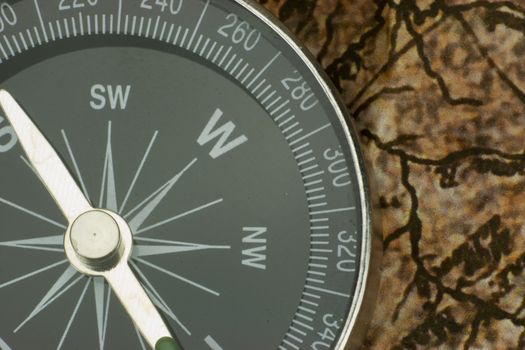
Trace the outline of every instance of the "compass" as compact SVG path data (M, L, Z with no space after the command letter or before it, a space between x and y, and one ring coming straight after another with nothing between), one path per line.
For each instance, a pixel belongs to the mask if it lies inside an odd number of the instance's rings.
M289 32L256 3L240 0L0 0L0 346L1 350L46 349L175 349L238 350L349 349L360 345L373 306L378 275L370 193L357 139L339 97L316 64Z

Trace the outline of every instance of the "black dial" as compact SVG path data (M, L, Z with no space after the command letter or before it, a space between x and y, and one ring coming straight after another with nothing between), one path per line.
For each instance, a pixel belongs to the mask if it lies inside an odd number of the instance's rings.
M277 25L264 21L262 15L245 2L186 0L81 0L21 1L0 3L0 71L1 87L11 92L61 156L92 205L121 215L132 230L134 242L131 266L149 296L185 349L335 349L345 344L357 315L370 257L369 216L362 171L353 142L342 122L340 109L318 74ZM139 349L147 347L106 282L101 278L84 276L71 266L64 253L64 233L68 225L22 151L15 132L4 117L0 115L0 309L0 348L27 349L43 343L45 349Z

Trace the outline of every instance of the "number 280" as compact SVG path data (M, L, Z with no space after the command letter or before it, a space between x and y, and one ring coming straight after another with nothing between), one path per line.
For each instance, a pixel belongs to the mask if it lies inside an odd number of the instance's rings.
M292 99L299 102L301 110L308 111L312 109L317 106L319 102L309 85L299 73L298 71L294 71L294 76L283 79L281 83L284 88L290 91Z

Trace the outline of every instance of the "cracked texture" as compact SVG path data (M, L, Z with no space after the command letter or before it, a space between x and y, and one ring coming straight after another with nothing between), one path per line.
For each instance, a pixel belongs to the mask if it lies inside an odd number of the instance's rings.
M259 0L293 30L317 57L342 94L359 132L364 151L371 160L371 172L381 200L384 244L383 277L378 303L364 349L525 349L525 230L521 218L525 208L525 112L525 1L457 0Z

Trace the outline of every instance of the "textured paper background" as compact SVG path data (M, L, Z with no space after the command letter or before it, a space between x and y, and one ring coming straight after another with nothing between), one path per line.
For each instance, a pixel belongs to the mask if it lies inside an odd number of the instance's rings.
M521 222L525 209L525 131L525 1L365 0L260 0L298 35L317 57L342 93L361 135L364 150L373 161L371 171L381 199L384 234L384 255L382 283L378 305L364 349L525 349L525 230Z

